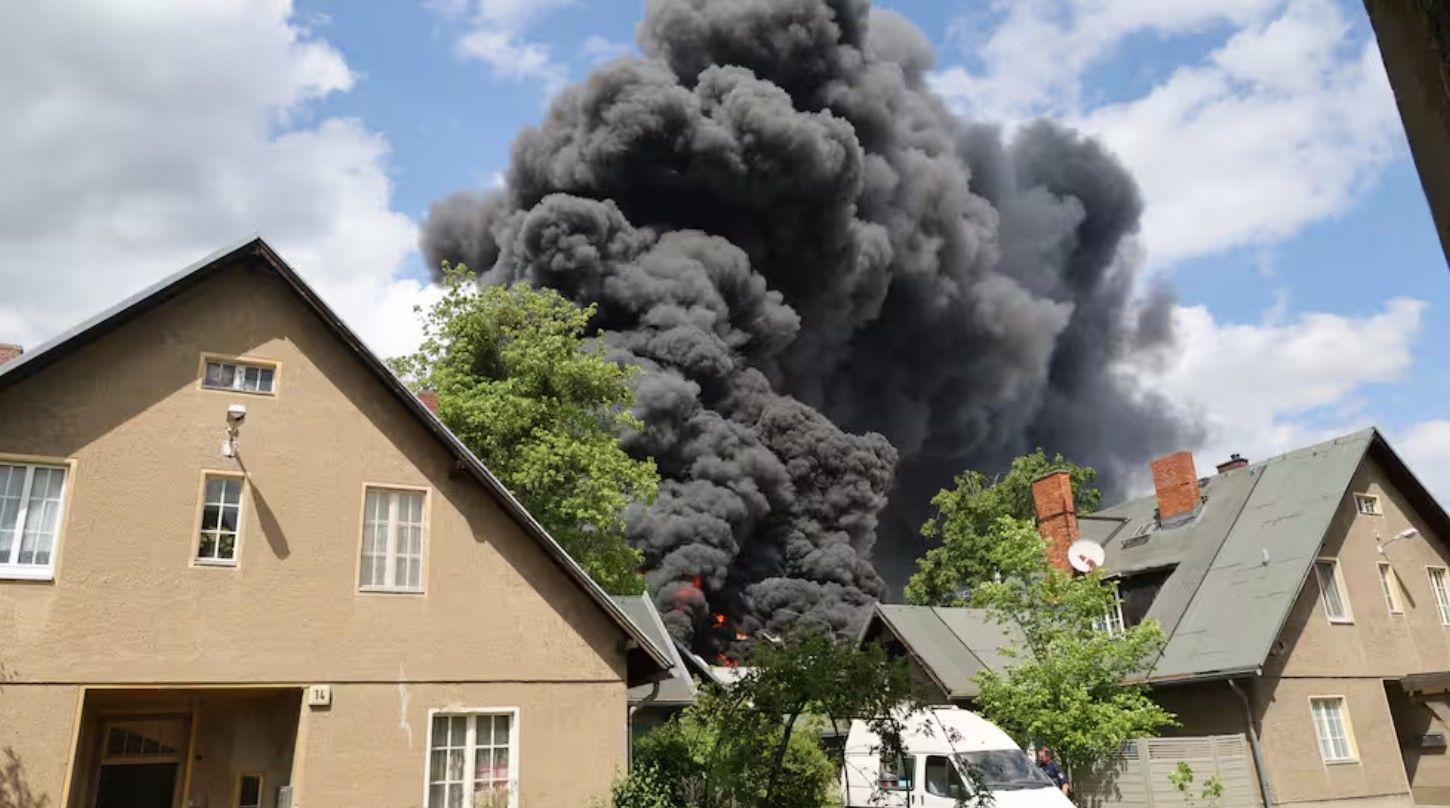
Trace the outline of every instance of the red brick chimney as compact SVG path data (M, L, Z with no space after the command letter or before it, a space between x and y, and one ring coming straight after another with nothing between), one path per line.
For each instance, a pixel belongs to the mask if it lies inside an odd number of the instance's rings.
M0 365L3 365L21 356L24 352L21 346L14 344L0 343Z
M438 410L438 403L437 392L430 390L424 390L417 393L417 397L425 406L428 410L436 415Z
M1192 454L1185 450L1153 460L1151 466L1158 505L1159 521L1163 522L1184 514L1192 513L1200 504L1201 497Z
M1071 572L1067 551L1070 545L1079 538L1079 532L1070 474L1063 469L1045 474L1033 482L1032 487L1038 531L1047 541L1047 558L1051 565L1064 571Z
M1216 469L1219 474L1246 467L1249 462L1238 453L1232 453L1229 460L1217 465Z

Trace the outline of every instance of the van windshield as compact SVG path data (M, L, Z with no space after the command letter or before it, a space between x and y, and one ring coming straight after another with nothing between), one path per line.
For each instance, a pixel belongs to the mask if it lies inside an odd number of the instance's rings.
M1023 751L1016 749L978 751L958 754L956 758L964 773L972 772L983 785L992 790L1013 790L1052 787L1052 783Z

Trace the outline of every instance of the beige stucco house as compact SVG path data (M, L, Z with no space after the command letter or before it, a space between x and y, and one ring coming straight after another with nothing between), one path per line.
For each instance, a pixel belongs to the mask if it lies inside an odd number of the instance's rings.
M1049 540L1051 558L1065 564L1072 541L1088 538L1104 548L1104 568L1117 582L1121 608L1106 621L1111 628L1155 619L1169 637L1148 678L1154 698L1178 715L1181 725L1164 732L1175 737L1242 736L1244 765L1231 805L1358 806L1369 808L1450 802L1450 546L1450 518L1377 431L1369 429L1257 463L1235 457L1200 479L1187 452L1168 456L1152 464L1156 493L1086 515L1075 512L1066 472L1049 475L1034 485L1039 528ZM969 704L976 691L970 677L983 667L1001 668L1003 632L975 610L880 606L865 630L911 659L914 669L946 699ZM1173 758L1147 776L1166 791ZM1128 790L1119 789L1095 805L1134 804Z
M40 808L276 808L280 806L584 806L604 793L627 759L627 689L665 677L670 663L486 470L386 369L263 240L252 239L200 262L49 344L0 365L0 804Z

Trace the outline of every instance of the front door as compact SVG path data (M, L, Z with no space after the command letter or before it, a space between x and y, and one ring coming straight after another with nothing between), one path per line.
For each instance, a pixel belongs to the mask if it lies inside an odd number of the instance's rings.
M176 803L180 785L180 774L187 746L188 720L184 717L117 719L107 722L102 735L102 747L94 808L173 808Z

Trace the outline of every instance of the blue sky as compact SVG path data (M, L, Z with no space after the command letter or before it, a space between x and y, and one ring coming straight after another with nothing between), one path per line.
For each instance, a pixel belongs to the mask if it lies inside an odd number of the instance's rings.
M541 119L550 94L603 59L631 51L641 0L438 0L411 2L244 0L202 8L169 5L166 14L87 0L0 9L0 42L13 83L0 93L16 124L0 146L0 284L0 340L33 343L242 233L260 230L305 272L382 353L404 351L417 335L410 306L432 299L415 243L428 204L447 193L496 183L517 130ZM1450 343L1450 282L1362 7L1352 0L1203 0L1186 4L1115 0L1018 0L1008 3L899 0L878 3L910 18L938 49L934 83L952 110L1010 128L1037 115L1059 118L1102 138L1140 179L1148 205L1141 236L1143 288L1165 282L1177 292L1180 349L1154 363L1116 369L1168 393L1210 425L1208 441L1196 448L1201 468L1235 451L1259 457L1364 425L1378 424L1444 498L1450 493L1450 366L1439 347ZM99 43L76 57L71 41Z

